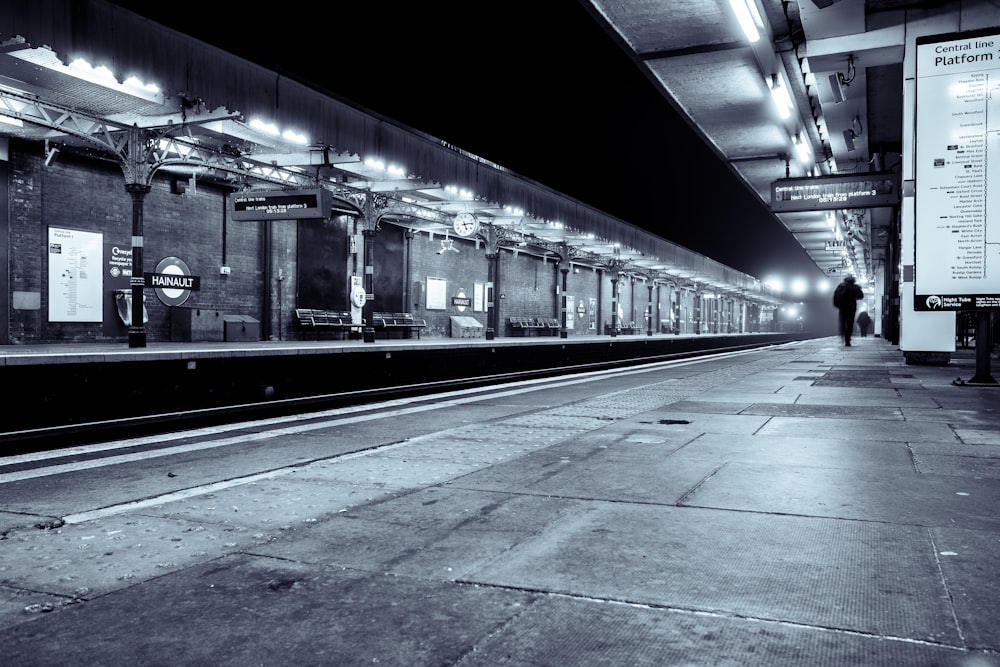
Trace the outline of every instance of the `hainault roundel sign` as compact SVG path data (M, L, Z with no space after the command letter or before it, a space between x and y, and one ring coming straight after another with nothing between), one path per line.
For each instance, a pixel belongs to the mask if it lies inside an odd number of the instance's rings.
M189 298L191 292L200 289L200 277L191 275L188 265L178 257L166 257L159 262L154 273L145 273L146 286L154 288L156 295L163 304L169 306L180 306Z

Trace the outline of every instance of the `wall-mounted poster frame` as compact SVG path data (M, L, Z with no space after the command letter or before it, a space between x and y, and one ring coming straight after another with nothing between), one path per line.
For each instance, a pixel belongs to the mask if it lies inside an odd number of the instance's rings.
M99 233L49 226L47 251L48 263L48 322L65 322L94 323L103 321L103 235Z
M426 277L426 309L431 310L447 310L447 299L446 294L447 286L447 282L444 278Z
M474 282L473 289L473 312L485 312L485 283L479 282Z

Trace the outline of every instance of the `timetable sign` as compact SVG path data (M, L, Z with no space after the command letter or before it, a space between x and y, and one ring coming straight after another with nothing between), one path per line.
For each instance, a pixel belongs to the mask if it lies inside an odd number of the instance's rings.
M1000 159L1000 98L997 94L997 83L1000 79L1000 31L995 28L982 31L919 37L916 42L915 205L914 268L915 310L997 309L1000 304L1000 200L996 197Z
M232 195L233 211L233 219L237 221L282 220L329 218L331 210L331 196L329 191L323 188L272 191L248 191Z

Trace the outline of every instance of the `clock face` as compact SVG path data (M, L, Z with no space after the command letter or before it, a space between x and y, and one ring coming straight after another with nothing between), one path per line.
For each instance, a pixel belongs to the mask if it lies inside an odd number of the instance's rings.
M453 225L455 232L461 236L469 236L475 233L478 228L478 221L473 214L467 212L463 212L456 215L454 219Z

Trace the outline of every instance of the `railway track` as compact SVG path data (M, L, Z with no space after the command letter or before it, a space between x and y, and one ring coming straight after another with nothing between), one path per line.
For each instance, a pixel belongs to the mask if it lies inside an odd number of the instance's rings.
M574 374L608 370L674 360L773 347L784 342L765 343L755 342L743 344L727 344L680 352L546 366L508 372L490 373L420 382L411 382L281 398L264 387L256 400L236 402L220 405L148 412L90 420L79 419L63 423L0 431L0 452L7 455L49 450L122 438L143 437L180 430L218 426L247 419L273 418L368 404L374 402L441 392L469 390L513 382L558 377Z

